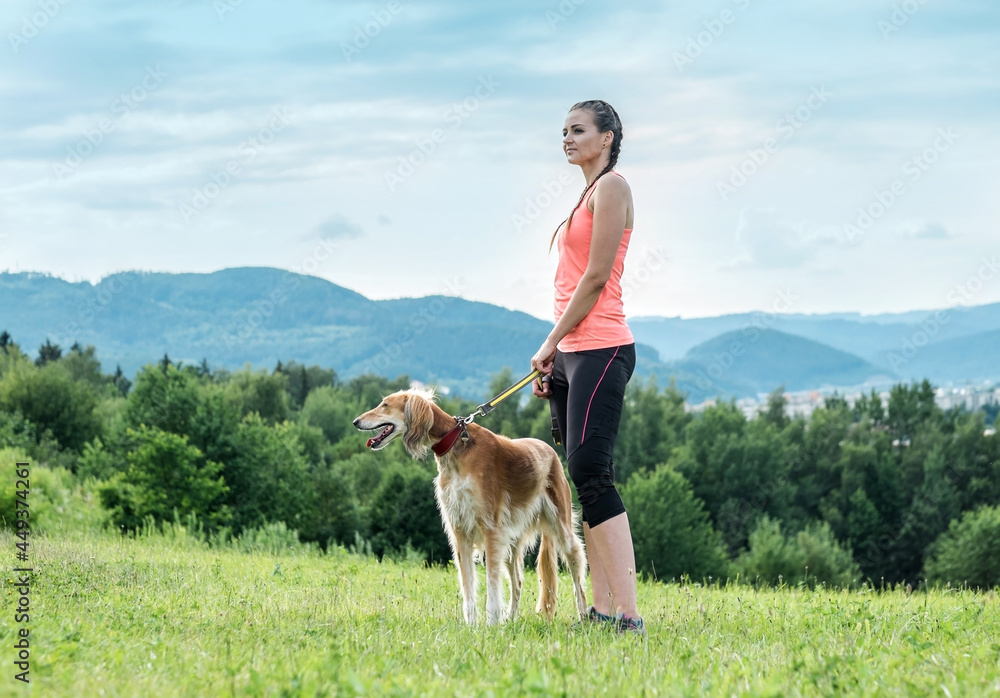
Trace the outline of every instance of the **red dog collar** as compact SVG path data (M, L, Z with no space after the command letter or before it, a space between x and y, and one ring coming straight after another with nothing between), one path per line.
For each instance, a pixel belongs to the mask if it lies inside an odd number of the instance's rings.
M466 432L464 421L459 421L456 425L431 447L436 456L443 456L449 452L454 445L459 436Z

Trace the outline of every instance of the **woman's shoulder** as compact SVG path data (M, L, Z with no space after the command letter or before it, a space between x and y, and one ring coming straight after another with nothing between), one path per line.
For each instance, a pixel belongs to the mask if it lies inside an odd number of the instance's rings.
M630 187L625 177L613 169L599 179L595 188L595 194L598 190L602 191L619 192L623 193L630 192Z
M622 200L628 203L631 199L631 190L629 185L625 178L616 171L613 170L599 178L595 185L591 199L595 199L607 201ZM594 201L588 201L588 210L593 211L593 207L597 203Z

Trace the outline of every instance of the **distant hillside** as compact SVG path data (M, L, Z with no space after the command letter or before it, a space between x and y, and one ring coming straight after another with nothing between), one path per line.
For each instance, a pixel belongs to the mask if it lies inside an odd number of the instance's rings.
M34 273L0 274L0 327L33 356L46 338L67 349L75 342L94 345L107 373L120 364L127 375L167 354L174 360L237 369L249 363L256 369L272 369L280 359L333 368L345 380L368 371L392 377L405 374L475 400L485 397L491 376L508 366L517 376L529 371L529 359L551 328L551 323L494 305L443 296L375 301L325 280L271 268L233 268L207 274L127 272L111 275L95 285ZM1000 303L989 306L951 309L930 342L900 366L889 361L889 351L900 352L906 340L916 337L927 312L872 316L844 313L825 315L766 315L754 313L688 320L676 318L636 318L628 320L637 340L636 381L651 375L664 387L672 374L694 404L707 398L756 396L784 384L787 390L854 386L873 378L888 383L928 377L938 382L996 377L1000 354ZM725 359L735 341L745 345L745 354Z
M403 374L427 382L436 382L469 397L482 398L492 375L508 365L517 373L529 371L529 361L552 325L524 313L454 297L435 296L423 298L375 301L322 279L269 268L234 268L207 274L125 273L108 276L95 286L37 274L0 274L0 323L25 350L34 354L47 337L67 349L74 341L95 346L105 371L112 371L119 362L127 376L168 353L172 360L196 364L206 357L210 365L236 369L249 362L255 368L273 368L279 359L334 368L341 377L348 378L370 371L394 377Z
M906 334L913 331L913 325L900 322L867 322L839 317L746 313L707 318L684 319L676 318L642 318L628 319L636 339L655 346L663 360L680 359L694 346L726 332L756 328L763 330L775 330L804 337L850 353L871 357Z
M729 331L694 347L680 360L666 363L667 370L676 377L678 389L689 394L688 402L696 403L719 396L748 397L773 390L783 384L787 391L840 386L853 386L886 378L885 373L874 365L856 356L807 339L772 330Z
M1000 365L1000 352L990 353L989 333L1000 330L1000 304L866 316L849 313L819 315L750 313L693 319L643 317L628 319L637 340L648 344L659 350L661 361L680 360L694 347L725 332L736 331L750 332L756 328L773 330L805 338L863 358L897 381L919 380L925 377L941 382L958 382L985 380L998 374L993 365ZM915 341L924 346L913 361L890 362L890 352L901 356L905 347Z
M897 346L890 352L883 352L879 357L879 364L890 368L895 375L924 375L935 384L951 382L962 383L968 380L973 382L1000 381L1000 329L965 336L958 339L951 339L929 343L925 346L917 346L910 335L908 347Z

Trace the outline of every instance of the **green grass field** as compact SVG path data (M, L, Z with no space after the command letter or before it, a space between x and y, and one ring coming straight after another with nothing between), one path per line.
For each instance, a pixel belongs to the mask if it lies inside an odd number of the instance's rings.
M505 626L468 628L463 623L453 569L426 568L415 562L379 562L339 550L327 556L310 550L278 554L209 547L176 529L172 534L123 539L108 533L68 533L32 538L32 560L36 570L31 591L31 692L36 696L425 695L931 695L962 696L1000 693L1000 604L995 593L834 591L640 583L639 600L648 625L648 639L618 636L599 629L571 630L572 595L567 575L562 573L557 618L549 624L534 613L536 577L527 573L520 617ZM9 583L0 644L4 649L2 695L26 695L29 688L13 679L14 599ZM0 549L14 551L14 537L3 532Z

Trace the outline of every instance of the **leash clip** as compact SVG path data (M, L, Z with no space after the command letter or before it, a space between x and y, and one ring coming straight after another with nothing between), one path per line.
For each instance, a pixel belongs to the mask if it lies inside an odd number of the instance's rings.
M467 425L473 422L476 412L467 417L453 416L459 426L461 426L461 439L464 443L469 441L470 436L467 430Z

